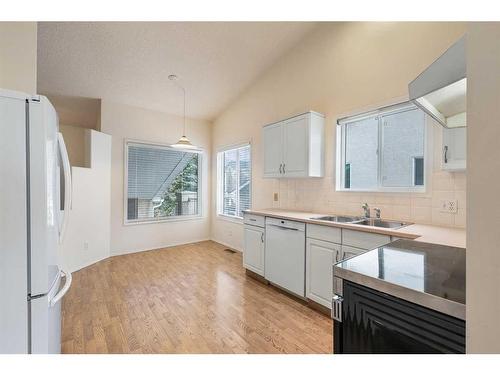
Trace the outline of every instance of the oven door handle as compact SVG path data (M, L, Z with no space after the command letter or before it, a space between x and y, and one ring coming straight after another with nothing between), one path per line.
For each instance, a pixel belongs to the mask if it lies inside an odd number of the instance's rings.
M342 321L342 306L343 300L342 296L334 295L332 299L332 303L331 314L332 319L336 321L341 323Z

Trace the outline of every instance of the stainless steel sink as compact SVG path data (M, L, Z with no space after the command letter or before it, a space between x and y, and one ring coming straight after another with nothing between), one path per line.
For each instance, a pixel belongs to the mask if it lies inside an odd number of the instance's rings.
M341 216L340 216L325 216L321 217L314 217L310 219L319 220L334 222L347 223L351 223L359 221L363 219L362 217Z
M321 217L313 217L310 219L325 221L344 223L356 224L361 225L392 229L398 229L411 224L411 223L402 222L385 220L377 218L371 218L348 216L325 216Z
M409 225L410 223L401 222L397 221L391 221L374 218L368 218L352 223L354 224L370 226L377 227L394 229L398 229L405 226Z

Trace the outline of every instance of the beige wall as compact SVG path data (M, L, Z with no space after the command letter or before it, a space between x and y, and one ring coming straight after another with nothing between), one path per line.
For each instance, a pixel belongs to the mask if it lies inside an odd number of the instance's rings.
M465 174L441 172L436 166L427 194L364 194L335 192L334 176L335 134L335 121L341 115L406 96L408 84L413 79L448 47L466 32L466 26L462 23L330 23L321 25L267 71L217 118L213 127L213 149L212 168L216 167L216 151L219 147L246 141L252 141L253 191L253 208L276 207L353 214L360 214L362 201L381 207L383 217L400 219L423 223L461 227L465 227ZM262 156L261 129L263 125L308 110L313 110L326 114L326 178L301 180L296 179L284 180L262 179ZM241 225L217 217L213 211L212 238L240 250L242 242ZM455 215L440 213L437 207L439 199L459 199L459 213ZM440 142L441 128L435 127L436 138L434 142L437 148ZM272 192L279 192L280 201L275 204L272 200ZM212 179L212 196L215 201L215 174Z
M467 256L467 352L472 353L500 353L500 326L498 322L500 315L500 233L499 229L500 219L500 209L498 199L500 188L500 158L497 152L500 139L500 43L500 23L471 24L468 31L467 48L468 101L467 106L468 140L468 181L467 198L469 202L467 236L467 251L474 256Z
M71 166L83 167L87 167L86 160L87 145L86 142L86 132L87 134L89 129L76 126L66 125L59 123L59 129L63 136L68 153L69 158Z
M0 22L0 88L14 90L24 92L30 94L37 94L36 90L37 78L36 74L37 70L37 22Z
M97 130L100 131L101 99L60 95L54 95L50 93L46 95L56 109L61 123L68 125Z
M209 162L211 155L211 125L207 122L202 121L188 120L187 135L193 143L203 148L202 187L202 207L203 217L199 219L130 225L124 225L124 140L129 139L147 141L170 144L175 143L181 135L182 123L181 117L111 102L103 99L101 106L101 130L112 136L111 210L111 255L140 251L209 239L210 220L209 215L210 204L209 199L209 179L210 173Z

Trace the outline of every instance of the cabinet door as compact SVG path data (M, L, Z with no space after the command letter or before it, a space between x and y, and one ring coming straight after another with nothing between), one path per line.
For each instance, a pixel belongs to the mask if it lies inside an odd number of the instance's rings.
M282 177L283 151L283 144L282 123L278 123L263 127L264 167L264 177Z
M333 264L339 259L340 253L340 245L323 241L308 238L306 242L306 297L326 307L330 308L333 294Z
M308 172L309 150L308 144L309 140L309 115L304 115L286 121L283 126L283 160L284 164L283 168L285 177L308 177Z
M466 127L461 128L457 128L443 129L443 154L442 165L445 170L466 170Z
M342 245L341 248L341 255L340 259L345 260L361 254L367 251L368 250L353 247L344 245Z
M251 226L245 226L244 231L244 241L243 262L243 266L248 269L264 277L264 256L265 247L264 230L265 229Z

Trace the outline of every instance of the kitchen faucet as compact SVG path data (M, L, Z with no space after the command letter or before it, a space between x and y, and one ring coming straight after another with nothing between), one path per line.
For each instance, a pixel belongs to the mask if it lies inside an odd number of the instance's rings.
M363 210L364 208L364 213L366 218L370 218L370 209L368 203L364 203L362 206Z

